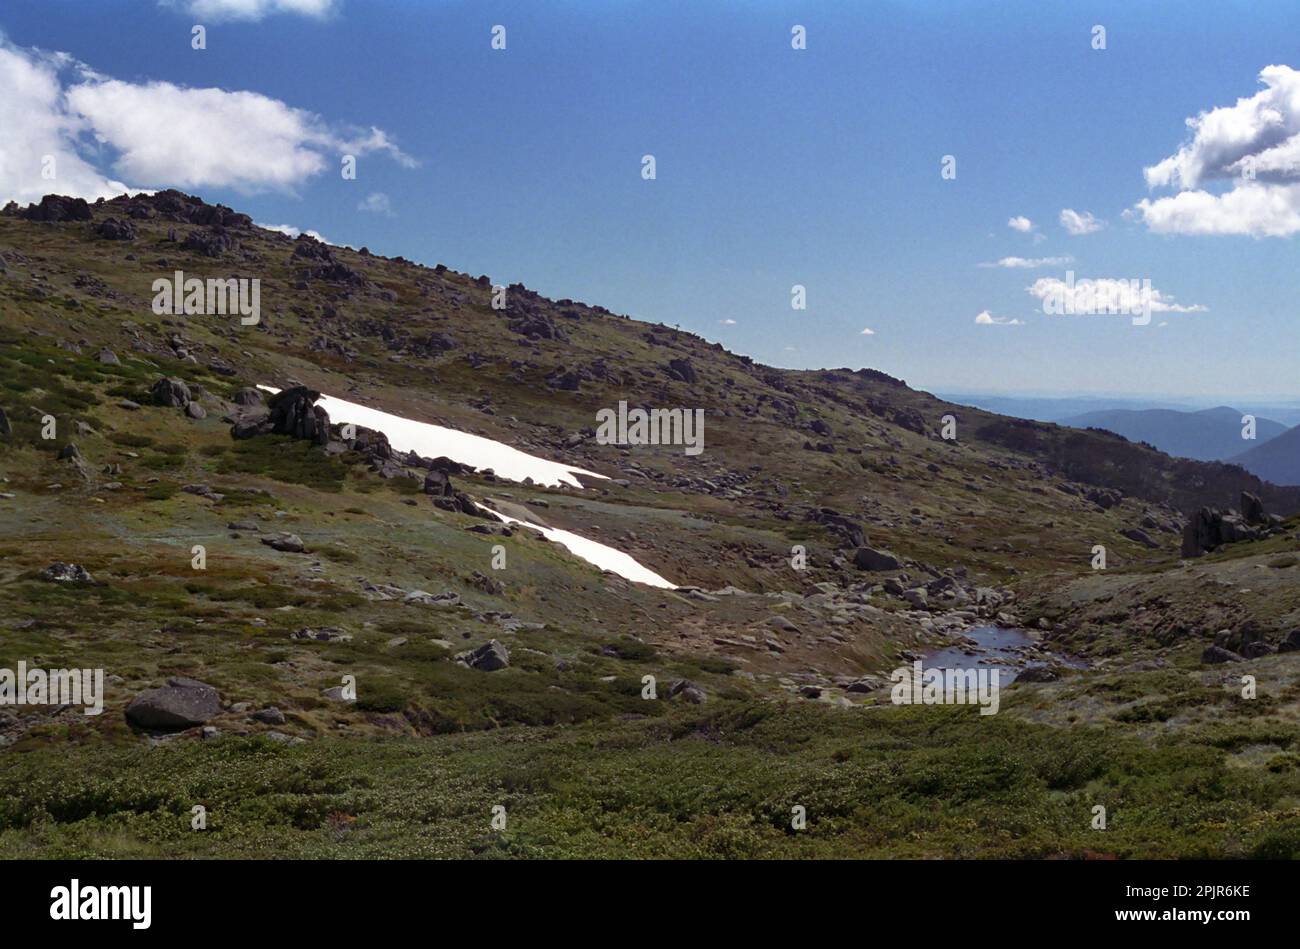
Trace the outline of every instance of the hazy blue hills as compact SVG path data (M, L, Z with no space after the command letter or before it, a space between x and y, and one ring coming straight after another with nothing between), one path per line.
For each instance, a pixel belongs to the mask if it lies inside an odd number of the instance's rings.
M1228 460L1241 465L1254 474L1278 485L1300 485L1300 425L1270 440Z
M1080 428L1101 428L1120 434L1131 441L1146 442L1171 455L1205 461L1219 461L1233 459L1254 448L1259 448L1287 431L1287 426L1271 419L1257 417L1254 442L1243 439L1242 411L1232 407L1221 406L1194 412L1165 409L1126 410L1120 409L1089 412L1060 420L1062 424ZM1256 471L1262 477L1268 477Z

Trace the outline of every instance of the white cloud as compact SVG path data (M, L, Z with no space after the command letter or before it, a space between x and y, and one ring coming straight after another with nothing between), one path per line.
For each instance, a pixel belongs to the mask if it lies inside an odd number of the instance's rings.
M84 120L66 111L58 72L68 63L65 57L36 50L19 50L0 37L0 119L0 205L12 199L24 204L36 201L49 192L61 192L91 200L114 197L129 190L125 184L107 177L80 156L79 141L88 128ZM43 169L51 166L55 176L52 180L42 176Z
M1034 225L1032 221L1024 216L1014 216L1008 220L1007 226L1014 230L1024 233L1029 233L1034 229Z
M1265 88L1248 98L1239 98L1235 105L1213 108L1186 120L1192 138L1175 153L1143 171L1150 188L1168 187L1178 190L1174 195L1139 201L1132 210L1153 232L1189 234L1284 236L1300 232L1300 71L1279 64L1262 69L1258 78ZM1229 189L1218 194L1204 189L1206 182L1233 182Z
M1062 227L1070 234L1074 236L1080 236L1096 232L1105 226L1105 222L1095 218L1093 214L1086 211L1080 212L1067 208L1060 211L1059 220Z
M1026 258L1014 256L1001 258L997 261L988 263L982 263L978 266L987 268L994 267L1009 269L1031 269L1049 266L1062 266L1074 263L1074 257L1067 255L1058 257Z
M870 328L865 328L861 331L860 335L874 335L875 331Z
M725 325L736 325L736 320L727 318L729 319L724 319L719 321L720 324Z
M1151 231L1159 233L1216 235L1247 235L1257 237L1273 237L1286 236L1300 231L1300 185L1274 185L1258 183L1243 183L1223 194L1215 195L1203 190L1185 191L1155 200L1143 199L1133 208Z
M994 317L989 310L983 310L974 317L974 322L978 325L1001 325L1014 326L1025 325L1022 321L1014 318L1010 319L1003 317Z
M1186 121L1193 138L1173 155L1143 171L1150 187L1175 186L1186 189L1196 188L1207 180L1240 177L1245 167L1253 162L1257 176L1294 180L1300 178L1300 73L1287 66L1271 65L1261 71L1258 78L1267 87L1249 98L1239 98L1234 106L1214 108Z
M358 205L358 210L371 213L375 213L390 217L394 216L392 211L390 198L387 194L380 192L374 192Z
M325 238L318 232L314 230L303 230L291 225L283 224L277 225L273 225L261 223L256 223L256 226L263 229L283 234L295 239L303 233L322 242L333 245L335 243Z
M341 4L341 0L160 0L160 6L178 8L196 17L211 21L234 20L259 21L269 15L281 13L296 14L318 19L323 19L334 13Z
M1042 301L1059 301L1067 313L1088 314L1113 310L1121 312L1141 311L1148 300L1151 312L1192 313L1208 311L1204 305L1183 305L1174 302L1174 298L1151 286L1149 280L1103 278L1074 280L1071 272L1065 280L1054 278L1039 278L1025 291Z
M102 76L65 54L16 47L0 38L0 129L0 200L32 201L49 192L95 199L143 188L175 187L189 189L228 187L244 192L266 189L289 191L326 170L344 154L383 153L407 168L417 163L399 150L382 130L338 129L314 114L253 92L185 88L164 82L131 83ZM54 157L55 178L41 177L44 156ZM117 176L138 186L129 188ZM113 178L102 169L111 165Z

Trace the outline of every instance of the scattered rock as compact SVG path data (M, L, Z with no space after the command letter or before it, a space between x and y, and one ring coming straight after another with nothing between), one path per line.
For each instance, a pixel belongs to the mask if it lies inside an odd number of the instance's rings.
M493 638L470 652L461 654L456 658L463 661L472 668L487 672L504 669L509 666L509 653L505 646Z
M343 642L350 641L353 637L342 629L337 627L322 627L318 628L303 628L291 633L289 638L295 640L308 640L322 642Z
M286 717L282 711L275 707L270 707L252 712L252 717L257 721L265 724L274 725L282 725L286 723Z
M305 545L301 538L294 534L286 532L278 532L270 536L261 538L262 543L279 551L300 553L305 551Z
M873 572L895 570L900 569L902 565L898 558L890 552L864 546L854 549L853 554L853 562L858 569Z
M1218 664L1243 661L1244 657L1225 648L1216 645L1208 647L1204 651L1201 658L1202 664Z
M70 563L56 562L43 569L39 576L42 581L63 583L72 582L89 583L93 582L92 576L81 565Z
M187 405L191 400L191 393L189 387L184 381L177 378L164 377L157 380L151 389L151 397L155 405L180 408Z
M169 679L167 686L146 691L132 699L125 712L128 721L140 728L163 730L176 730L201 725L221 712L219 693L212 686L186 678Z

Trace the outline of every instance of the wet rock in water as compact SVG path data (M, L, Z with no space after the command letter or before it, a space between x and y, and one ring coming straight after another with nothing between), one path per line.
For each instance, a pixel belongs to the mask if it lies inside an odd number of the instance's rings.
M273 535L260 539L262 543L278 551L304 553L305 545L301 538L294 534L286 532L278 532Z
M890 552L864 546L853 550L853 562L858 569L873 572L895 570L900 569L902 565L898 558Z
M507 668L509 664L509 653L505 646L496 640L492 639L468 653L461 654L456 658L463 661L470 667L482 671L496 671Z
M42 581L63 583L74 582L89 583L93 582L93 577L80 565L71 563L55 562L42 570L39 576Z
M178 730L202 724L221 713L220 699L217 690L210 685L187 678L177 677L168 680L167 686L142 693L131 700L126 709L126 718L132 724L142 728L162 730Z
M151 398L155 405L180 408L188 404L191 400L191 393L187 384L182 379L167 377L157 379L151 389Z
M1244 660L1244 657L1225 648L1216 645L1208 647L1204 650L1201 659L1202 664L1221 664L1231 662L1239 662Z

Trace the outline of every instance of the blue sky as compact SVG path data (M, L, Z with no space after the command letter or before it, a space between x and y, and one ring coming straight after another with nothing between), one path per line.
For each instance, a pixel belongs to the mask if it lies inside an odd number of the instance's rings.
M1300 81L1283 72L1271 97L1192 134L1186 119L1260 95L1266 66L1300 67L1300 6L1293 3L940 3L614 2L377 2L373 0L7 1L0 11L0 67L57 76L59 98L0 102L0 197L31 200L30 170L51 146L38 110L51 109L63 145L86 164L60 191L107 181L151 189L173 185L249 212L259 222L316 230L332 241L472 272L692 330L761 361L785 367L872 366L935 390L1298 398L1300 170L1264 175L1232 205L1233 177L1212 168L1234 141L1253 154L1300 143ZM1064 279L1067 268L1083 279L1149 279L1162 298L1193 312L1157 312L1146 327L1119 316L1049 317L1026 288L1038 280ZM254 93L306 126L232 147L207 131L248 124L237 91ZM1144 172L1186 147L1180 178L1151 187ZM1067 208L1105 223L1092 233L1069 234L1059 218ZM338 154L360 151L357 181L339 176ZM157 148L187 134L174 109L195 117L188 149ZM986 266L1007 257L1057 260L1037 267ZM190 49L193 23L206 25L207 50ZM807 287L807 310L790 309L792 285ZM807 27L807 50L791 50L792 25ZM506 26L506 50L490 49L493 25ZM642 155L655 155L657 179L641 179ZM942 156L956 156L956 179L941 178ZM1106 27L1106 49L1093 49L1093 26ZM1013 217L1029 218L1031 231L1008 226ZM1140 200L1167 201L1144 216Z

